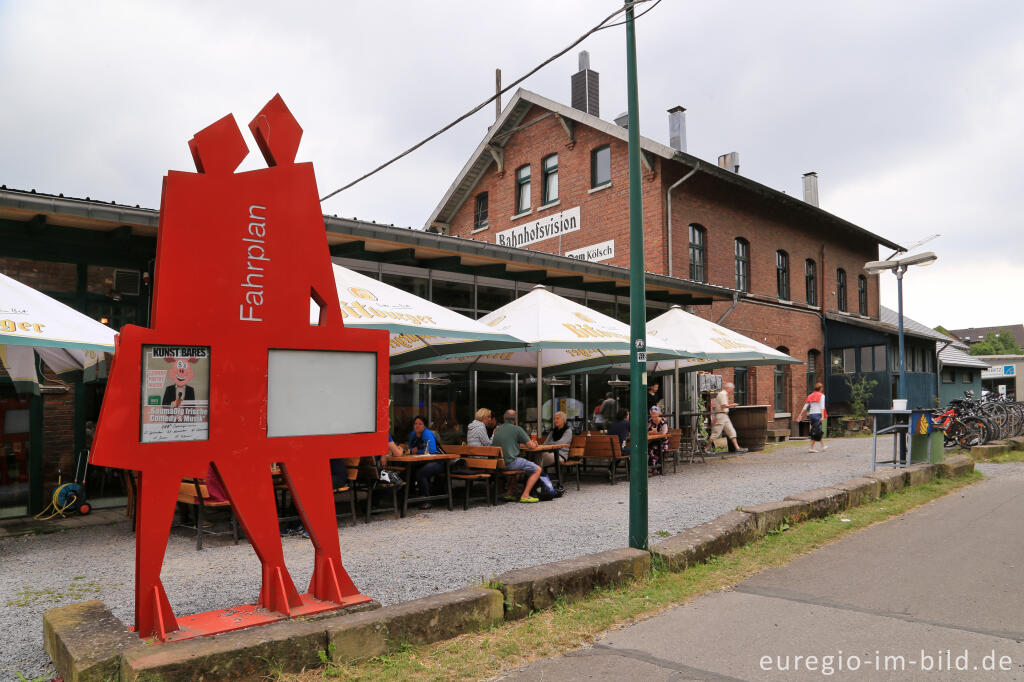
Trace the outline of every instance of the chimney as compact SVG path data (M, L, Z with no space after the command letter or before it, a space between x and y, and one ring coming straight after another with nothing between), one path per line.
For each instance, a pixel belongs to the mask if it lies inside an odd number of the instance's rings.
M739 173L739 156L738 152L731 152L718 156L718 165L722 168L729 170L735 173Z
M670 146L677 151L686 152L687 148L685 120L685 108L681 106L676 106L668 110L670 134L669 138Z
M571 76L571 104L573 108L595 116L599 116L599 74L590 69L589 51L584 50L579 53L579 71Z
M818 185L818 178L816 172L808 172L803 175L803 201L814 206L819 206Z
M615 117L614 122L617 125L624 128L628 128L629 119L628 112L624 112Z

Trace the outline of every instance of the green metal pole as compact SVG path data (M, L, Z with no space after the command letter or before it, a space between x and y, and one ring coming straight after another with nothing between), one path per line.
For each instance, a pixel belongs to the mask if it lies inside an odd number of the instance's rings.
M43 454L43 434L44 400L43 395L33 395L30 399L30 422L28 472L28 513L34 515L42 511L44 507Z
M632 346L630 356L630 455L629 547L648 549L647 426L645 264L642 213L640 151L635 33L633 7L627 0L626 27L628 120L629 189L630 241L630 322Z

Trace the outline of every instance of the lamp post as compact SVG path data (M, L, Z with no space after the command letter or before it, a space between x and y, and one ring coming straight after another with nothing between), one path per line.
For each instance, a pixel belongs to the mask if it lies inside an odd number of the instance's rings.
M886 270L892 270L897 279L898 299L898 336L899 358L899 372L898 395L899 399L906 399L905 353L903 307L902 285L903 277L909 267L915 265L925 266L934 263L937 259L935 252L926 252L896 260L875 261L866 263L863 269L870 274L877 274Z
M631 330L630 375L630 439L631 445L629 515L629 547L646 550L648 546L647 432L646 371L646 313L644 240L642 216L640 142L638 108L636 50L633 5L626 0L626 45L628 128L629 206L630 242L630 325Z

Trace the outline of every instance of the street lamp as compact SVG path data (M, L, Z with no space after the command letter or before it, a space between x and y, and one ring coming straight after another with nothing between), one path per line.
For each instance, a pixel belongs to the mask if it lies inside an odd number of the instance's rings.
M909 267L914 265L925 266L934 263L937 259L937 255L933 252L926 252L896 260L873 261L864 264L864 270L870 274L877 274L887 270L893 271L897 278L898 288L899 367L899 374L898 395L900 399L906 399L905 361L903 311L902 284L903 275Z

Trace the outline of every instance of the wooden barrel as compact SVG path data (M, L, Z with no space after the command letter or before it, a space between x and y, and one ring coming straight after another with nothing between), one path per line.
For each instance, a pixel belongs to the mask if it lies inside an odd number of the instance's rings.
M759 451L764 449L767 432L767 417L769 406L765 405L756 405L754 406L740 406L730 409L729 416L736 431L739 445L753 451Z

